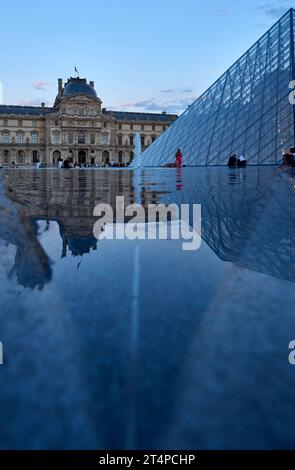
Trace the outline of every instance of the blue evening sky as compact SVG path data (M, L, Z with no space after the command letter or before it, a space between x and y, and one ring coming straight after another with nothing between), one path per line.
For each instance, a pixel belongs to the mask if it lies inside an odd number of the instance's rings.
M294 5L289 0L208 0L204 1L196 0L88 0L77 2L73 0L27 1L16 0L3 2L1 10L0 42L1 46L0 79L3 84L5 104L27 104L38 105L42 101L51 106L55 98L57 77L65 79L74 74L75 62L81 76L94 81L97 92L107 108L158 112L163 110L180 112L211 84L236 60L289 8Z

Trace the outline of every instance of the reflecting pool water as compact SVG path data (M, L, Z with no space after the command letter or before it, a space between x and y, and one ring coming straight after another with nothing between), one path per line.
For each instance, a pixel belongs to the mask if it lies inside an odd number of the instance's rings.
M295 367L288 363L288 345L295 337L295 172L267 167L249 169L205 168L118 170L5 170L0 173L0 335L4 353L4 365L0 366L1 448L45 449L186 448L201 449L270 448L293 448ZM202 205L202 243L199 251L182 251L182 240L97 240L93 234L93 209L100 201L114 206L117 195L124 195L126 203L198 203Z

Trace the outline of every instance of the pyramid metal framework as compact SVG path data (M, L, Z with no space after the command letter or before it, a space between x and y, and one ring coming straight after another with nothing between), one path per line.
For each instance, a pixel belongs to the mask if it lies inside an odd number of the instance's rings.
M207 165L226 165L230 154L243 154L251 165L277 164L281 159L282 150L294 145L294 107L289 103L290 83L295 78L294 33L295 10L291 9L267 32L202 95L182 114L170 128L165 132L141 155L141 166L160 166L174 161L176 152L179 147L183 154L183 163L188 166ZM138 163L135 158L132 166L136 167Z

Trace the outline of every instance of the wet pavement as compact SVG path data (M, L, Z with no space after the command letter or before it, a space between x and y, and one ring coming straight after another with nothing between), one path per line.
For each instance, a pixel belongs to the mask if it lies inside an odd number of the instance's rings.
M295 171L266 167L242 169L204 168L121 170L0 170L0 338L4 352L4 365L0 365L0 449L167 449L171 448L212 449L261 449L295 448L294 436L295 408L294 402L295 370L288 362L288 344L295 336ZM94 222L93 210L97 203L110 203L114 208L117 195L124 195L126 203L202 204L202 244L198 251L182 251L182 240L97 240L93 234Z

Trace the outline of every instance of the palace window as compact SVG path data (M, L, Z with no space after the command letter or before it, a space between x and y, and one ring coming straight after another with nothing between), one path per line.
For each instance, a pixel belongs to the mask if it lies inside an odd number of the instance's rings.
M163 131L167 130L166 129L166 126L163 126Z
M131 135L129 137L130 142L130 146L133 146L134 144L134 137L135 136Z
M58 126L58 120L55 120L54 123L55 126Z
M73 133L71 132L69 132L68 135L68 144L73 144L74 139L73 137Z
M37 127L37 121L35 120L32 121L32 126L35 127Z
M107 128L107 122L104 122L103 125L104 128Z
M152 143L155 142L156 138L156 137L154 134L151 139L152 139Z
M92 145L95 144L95 135L96 134L92 133L90 135L90 142Z
M141 125L141 130L144 131L144 125Z
M118 135L118 145L122 145L122 135Z
M79 131L78 134L78 144L85 144L85 132L81 131Z
M18 132L20 133L17 133L17 143L19 144L23 144L24 140L24 134L22 132Z
M145 136L143 135L141 135L141 145L144 146L145 146Z
M32 132L31 137L31 143L33 144L37 144L38 140L38 136L37 132Z
M18 120L18 125L20 128L23 124L23 121L22 120Z
M8 124L8 120L7 119L3 119L3 126L7 126Z
M101 144L104 145L108 145L109 141L109 134L107 133L102 133L101 138Z
M53 144L59 144L60 142L60 136L59 132L54 132L53 135Z
M152 128L152 130L155 131L155 125L153 123Z
M122 128L122 125L120 123L119 125L119 130L123 129Z
M133 124L130 124L130 130L133 130Z
M5 130L2 134L2 140L3 144L8 144L9 142L9 133L6 131Z

